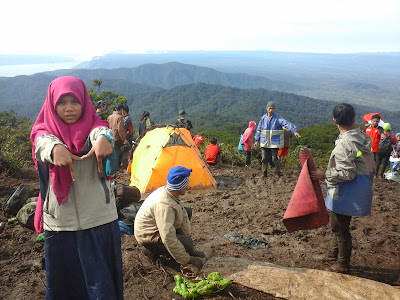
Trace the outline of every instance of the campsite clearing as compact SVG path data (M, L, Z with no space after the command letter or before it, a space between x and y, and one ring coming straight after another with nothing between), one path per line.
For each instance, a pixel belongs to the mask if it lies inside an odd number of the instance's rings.
M300 231L289 233L281 222L301 169L284 169L282 178L272 175L265 180L260 177L260 169L221 165L211 168L211 172L219 184L217 190L189 191L183 198L184 204L193 208L192 228L195 244L200 247L212 242L214 243L214 257L233 258L242 260L276 264L285 267L308 268L322 270L328 265L321 261L330 240L330 231L328 226L314 230ZM373 186L374 192L372 214L367 217L352 219L351 232L353 236L352 275L394 285L399 275L398 266L399 260L398 256L400 236L400 199L398 183L381 179L376 179ZM43 268L43 244L34 243L37 234L16 224L7 226L0 236L0 299L44 299L45 287L45 272ZM172 291L174 284L173 276L179 272L179 268L173 263L164 261L152 263L142 253L133 236L122 235L125 299L182 299ZM231 288L203 299L275 299L274 297L253 289L234 283ZM37 178L33 171L22 179L0 178L0 204L4 203L10 193L21 183L32 185L36 190L38 186ZM225 234L246 237L263 238L269 247L255 249L247 248L241 243L229 240ZM116 180L129 185L129 174L118 174ZM321 183L323 191L326 187Z

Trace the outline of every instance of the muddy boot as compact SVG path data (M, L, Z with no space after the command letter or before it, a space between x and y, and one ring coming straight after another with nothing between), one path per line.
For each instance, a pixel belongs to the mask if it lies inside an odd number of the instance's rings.
M335 263L329 267L324 270L337 273L345 274L349 274L350 272L350 266L348 265L344 265L341 263L337 262Z
M352 248L352 242L351 240L349 241L338 241L338 261L334 264L325 270L338 273L346 274L350 273L350 260Z
M338 248L334 248L336 249L329 249L328 252L322 259L323 262L333 262L338 260Z
M262 167L263 172L262 177L262 178L266 178L268 174L268 168L266 164L263 164Z
M338 260L338 254L339 252L337 238L336 236L333 236L333 239L332 239L328 248L328 252L322 259L323 262L333 262Z

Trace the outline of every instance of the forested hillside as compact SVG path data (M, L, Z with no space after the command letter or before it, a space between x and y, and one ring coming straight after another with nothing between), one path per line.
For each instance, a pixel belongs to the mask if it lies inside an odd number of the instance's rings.
M189 117L195 125L195 130L198 131L225 126L237 126L239 132L251 120L258 121L261 115L265 113L265 106L268 101L275 101L277 105L277 112L300 128L312 125L331 122L331 111L336 102L318 100L296 94L271 91L264 89L243 89L220 85L197 83L180 86L166 90L161 88L143 84L130 82L126 80L108 80L103 80L102 89L111 91L119 95L127 98L134 122L138 122L140 115L144 110L149 111L155 122L159 124L173 124L178 116L179 110L183 109L187 111ZM6 111L12 109L20 116L26 116L34 120L46 96L47 85L56 77L43 74L37 74L30 76L19 76L11 78L0 78L1 110ZM400 129L400 111L393 111L379 110L385 120L391 122L394 130ZM376 112L377 108L357 105L358 120L360 124L363 113ZM87 79L86 84L91 88L91 80Z
M279 52L271 51L168 51L170 52L139 54L108 54L101 57L97 57L89 62L78 65L77 68L87 68L91 69L106 68L136 67L143 64L152 63L162 64L173 61L205 67L209 67L221 72L240 73L264 77L276 82L282 81L286 83L290 83L302 88L301 90L297 89L296 93L318 99L336 101L343 101L371 106L379 106L387 110L396 109L400 102L400 53L364 53L342 54L310 53ZM215 84L222 84L215 82L211 82ZM275 90L284 91L280 89Z
M149 111L153 119L160 124L170 124L175 122L179 110L184 109L188 114L188 118L192 120L197 132L205 129L238 124L245 127L251 119L257 121L265 112L265 106L268 101L274 101L276 105L276 112L299 127L299 128L317 124L328 123L332 122L332 108L338 103L330 101L322 101L290 93L285 93L273 91L268 91L264 89L248 90L216 85L197 83L167 90L128 96L128 103L131 109L131 114L134 120L138 120L143 110ZM395 112L391 111L379 110L384 118L391 123L394 130L400 129L400 111ZM375 112L377 108L356 105L357 117L357 122L361 124L363 114Z
M99 69L61 70L46 72L46 74L59 76L64 75L68 75L77 77L83 80L89 80L92 78L98 78L118 80L123 80L160 87L166 89L182 85L201 82L202 83L217 84L249 89L262 88L269 90L276 90L280 91L291 92L305 89L295 84L290 84L283 81L273 81L264 77L245 74L219 72L213 69L209 68L175 62L170 62L162 64L146 64L133 68Z
M0 77L0 111L6 111L13 110L20 116L25 116L31 119L35 119L45 99L48 86L52 80L53 80L59 76L47 75L42 73L38 73L30 76ZM122 96L126 94L133 95L137 93L143 93L161 90L163 89L152 86L120 80L109 79L102 82L102 90L110 90ZM92 80L97 77L91 78L93 79L84 80L89 89L91 86Z

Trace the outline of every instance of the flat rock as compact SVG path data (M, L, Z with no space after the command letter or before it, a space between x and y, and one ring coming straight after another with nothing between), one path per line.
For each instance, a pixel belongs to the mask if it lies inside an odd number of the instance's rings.
M333 299L348 300L361 299L365 300L370 299L377 299L400 300L400 289L387 284L382 283L350 275L339 274L321 270L301 268L290 268L268 263L258 262L231 257L211 257L205 264L201 271L203 275L216 271L220 272L224 279L230 279L244 286L264 292L283 299L305 299L310 300Z

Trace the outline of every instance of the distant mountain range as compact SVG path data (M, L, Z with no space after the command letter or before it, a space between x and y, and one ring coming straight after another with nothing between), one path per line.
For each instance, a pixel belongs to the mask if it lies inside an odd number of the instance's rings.
M156 64L162 64L173 61L182 63L211 68L220 72L245 74L264 77L276 83L293 84L295 88L289 87L294 93L322 100L329 100L338 102L343 101L364 105L377 106L390 110L399 108L400 98L400 52L388 53L365 53L343 54L303 53L264 51L168 51L143 54L122 54L114 53L95 58L88 62L79 64L75 67L81 69L111 69L124 67L129 68L151 63ZM272 88L281 91L289 91L286 89ZM216 84L225 84L221 82L206 82ZM233 85L239 87L248 88L252 87Z
M277 112L300 128L316 124L331 122L332 118L332 109L336 102L319 100L295 94L268 90L264 88L250 89L244 89L233 86L242 75L242 81L251 80L244 74L226 74L210 69L174 63L159 65L151 64L129 69L123 68L112 70L60 70L52 72L41 73L30 76L0 77L1 111L12 109L20 116L27 116L34 119L39 111L45 98L48 85L55 78L62 75L69 75L81 78L90 86L93 79L98 78L103 79L102 90L110 90L128 99L132 117L137 126L140 114L145 110L149 111L153 120L159 124L173 124L178 116L178 111L182 109L186 110L189 118L194 122L195 130L203 130L210 127L216 128L229 124L239 124L245 127L249 120L257 121L265 112L265 106L268 101L275 101L277 108ZM393 129L400 128L400 111L390 111L379 109L385 120L391 121ZM377 108L356 105L359 124L363 114L377 111ZM209 77L228 85L203 83L202 81L211 81ZM174 85L176 86L168 89L160 87ZM191 79L200 81L187 84ZM267 80L263 82L260 78L260 83L272 83ZM132 82L136 80L143 83Z
M30 76L0 77L0 111L6 111L12 109L20 115L34 119L39 111L45 97L48 84L57 77L64 75L74 76L83 79L90 88L93 79L99 78L103 80L101 90L108 90L127 98L132 111L132 116L137 120L142 110L148 110L158 123L173 123L180 109L186 109L198 129L208 126L218 127L222 124L241 122L245 125L250 119L257 120L265 112L265 105L268 100L274 100L277 104L277 111L300 127L321 123L331 122L331 109L336 102L348 102L356 105L360 123L362 113L380 111L386 120L391 122L394 129L400 129L399 105L400 101L400 53L349 54L345 55L298 53L259 51L225 52L211 51L195 52L174 52L140 55L110 54L79 65L78 68L39 73Z
M243 74L234 74L218 72L210 68L201 67L178 63L167 63L159 65L153 64L148 64L133 68L105 69L72 69L62 70L40 73L29 76L0 77L0 93L1 103L0 109L4 111L12 109L21 115L33 118L36 116L45 97L46 90L50 82L54 79L60 76L72 76L80 78L85 81L89 88L93 79L99 78L103 79L102 90L110 90L127 98L132 97L139 93L167 89L178 86L200 82L204 83L217 84L228 86L253 89L256 88L264 88L268 90L293 91L300 88L295 85L282 82L275 82L263 77Z
M264 77L244 74L223 73L210 68L202 67L174 62L160 64L146 64L133 68L99 69L81 69L61 70L49 72L45 72L45 74L56 76L67 75L74 76L86 80L90 80L93 78L97 78L117 80L122 80L159 87L166 89L174 87L198 82L223 85L249 89L260 88L264 88L268 90L275 90L291 92L304 89L300 86L279 81L273 81Z

